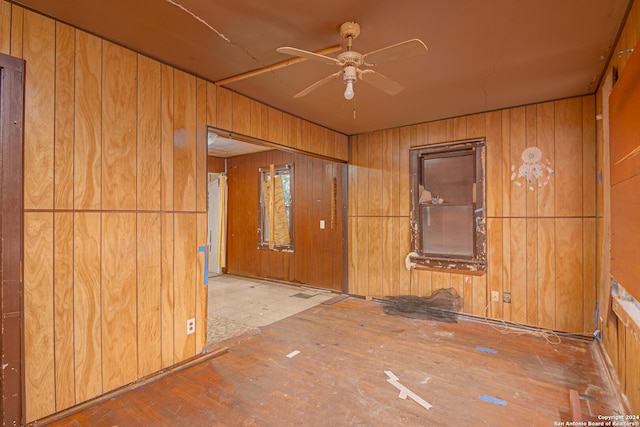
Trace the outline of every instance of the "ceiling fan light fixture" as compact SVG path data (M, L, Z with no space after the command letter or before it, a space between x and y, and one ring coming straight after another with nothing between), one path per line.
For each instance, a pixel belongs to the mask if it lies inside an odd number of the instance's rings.
M347 65L349 66L344 67L344 71L343 80L346 84L346 88L344 94L345 99L350 100L354 97L355 93L353 87L354 82L356 81L357 77L356 67L351 65Z

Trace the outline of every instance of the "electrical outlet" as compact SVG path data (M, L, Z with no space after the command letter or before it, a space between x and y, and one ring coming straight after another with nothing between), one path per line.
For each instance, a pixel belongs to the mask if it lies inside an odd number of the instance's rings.
M503 295L503 302L506 303L511 303L511 293L507 292L504 292Z
M491 301L494 302L499 302L499 292L497 291L492 291L491 294Z
M187 335L189 335L195 333L195 318L187 319L186 330Z
M325 222L324 220L320 220L320 229L324 229L325 227Z

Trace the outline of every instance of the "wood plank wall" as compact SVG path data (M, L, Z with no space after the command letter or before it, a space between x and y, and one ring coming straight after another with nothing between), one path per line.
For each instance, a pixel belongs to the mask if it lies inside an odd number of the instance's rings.
M274 150L226 159L229 191L228 214L228 256L227 269L229 273L288 281L334 290L342 290L343 255L342 245L343 215L341 207L344 164L280 150ZM294 163L294 166L294 252L287 252L258 249L258 215L259 183L258 168L276 164ZM335 228L331 227L332 188L334 178L336 183L336 207ZM320 220L325 220L325 229L320 229Z
M617 374L622 390L626 395L635 413L640 413L640 353L640 336L634 332L638 330L637 320L635 326L629 324L627 319L621 319L607 307L602 307L601 311L608 310L608 316L607 321L601 325L604 347ZM602 230L606 229L605 224L611 218L604 218L608 213L604 208L609 199L604 194L610 187L611 181L604 164L609 158L608 154L609 146L605 141L602 121L598 121L597 170L604 182L598 185L597 202L598 208L597 214L598 224L598 272L605 270L601 280L598 284L599 288L609 289L608 276L610 269L610 239L606 239L602 234ZM631 6L610 62L607 67L607 72L611 72L614 67L617 69L619 76L623 76L630 53L628 49L636 48L640 40L640 1L634 0ZM602 115L605 110L602 95L604 82L601 83L597 93L597 113ZM601 321L606 317L601 314ZM606 87L607 92L612 88Z
M406 294L427 296L437 289L452 287L464 298L464 312L537 326L575 332L591 332L595 329L596 272L595 96L584 96L386 130L352 137L350 148L348 222L349 248L349 289L352 293L377 297ZM487 147L486 161L488 266L486 274L478 275L421 269L406 270L405 258L410 251L409 220L410 215L408 158L411 147L485 136ZM532 191L515 185L511 179L512 169L520 167L522 150L532 146L539 147L555 172L547 185ZM491 291L511 293L511 303L491 302Z
M26 60L24 180L26 411L28 423L78 404L197 355L206 341L206 289L204 285L204 255L197 250L207 242L206 188L207 156L207 126L213 126L344 161L348 154L346 137L239 96L196 77L49 18L0 0L0 52ZM196 318L196 334L186 335L186 320Z

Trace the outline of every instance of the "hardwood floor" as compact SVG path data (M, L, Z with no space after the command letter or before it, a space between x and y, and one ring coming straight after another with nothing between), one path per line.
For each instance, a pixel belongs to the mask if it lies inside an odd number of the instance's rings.
M380 303L350 298L332 305L320 305L263 328L262 333L218 356L197 364L51 423L55 426L334 426L357 425L361 426L430 425L550 426L571 420L570 389L576 389L585 399L580 402L583 415L613 415L622 413L615 389L610 383L593 342L564 339L557 345L527 334L504 335L487 323L463 319L454 324L386 315ZM402 385L433 406L427 410L410 398L399 398L399 390L387 381L386 371L391 371Z

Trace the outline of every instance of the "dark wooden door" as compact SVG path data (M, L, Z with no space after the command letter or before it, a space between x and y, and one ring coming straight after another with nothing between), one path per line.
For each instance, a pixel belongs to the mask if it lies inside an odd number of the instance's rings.
M23 297L22 268L23 241L22 237L23 223L23 185L22 181L23 153L23 105L24 83L24 60L0 54L0 290L0 358L0 412L3 425L20 425L24 424L23 349Z

